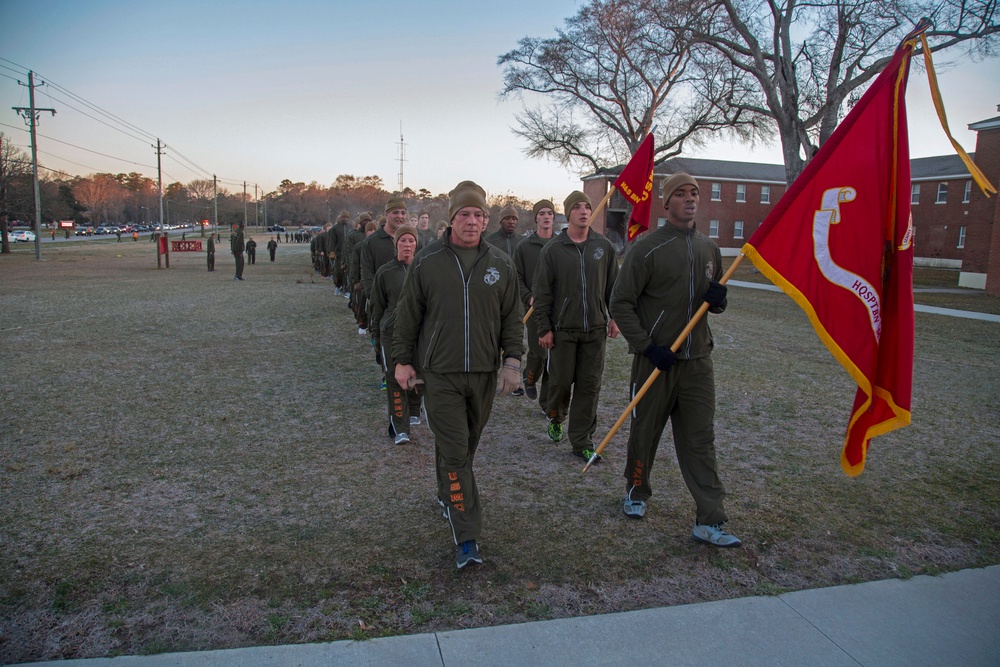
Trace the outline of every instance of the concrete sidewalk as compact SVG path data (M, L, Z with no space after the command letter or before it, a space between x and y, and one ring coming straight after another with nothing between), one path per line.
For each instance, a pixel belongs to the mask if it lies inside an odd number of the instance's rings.
M982 569L961 571L937 577L923 576L795 592L773 597L755 597L613 614L370 640L100 659L31 663L56 667L212 667L399 665L409 667L507 666L662 665L754 665L935 666L960 665L964 667L1000 665L1000 569L999 565Z

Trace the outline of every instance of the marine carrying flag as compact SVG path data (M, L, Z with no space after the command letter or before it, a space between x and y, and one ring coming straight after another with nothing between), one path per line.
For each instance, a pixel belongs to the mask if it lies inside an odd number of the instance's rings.
M631 241L639 234L647 230L649 226L652 199L654 156L653 135L649 132L613 185L631 202L633 207L628 227L627 240Z
M912 220L910 214L910 173L905 106L905 90L914 41L909 39L898 49L890 63L831 136L742 250L760 271L785 292L806 312L821 340L858 385L841 457L841 466L850 477L862 473L870 438L910 424L910 416L914 337Z

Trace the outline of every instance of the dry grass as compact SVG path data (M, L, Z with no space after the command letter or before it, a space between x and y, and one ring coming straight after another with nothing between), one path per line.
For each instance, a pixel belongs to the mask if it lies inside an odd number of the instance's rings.
M665 438L653 480L655 492L646 521L630 523L620 513L625 432L614 439L604 462L582 476L580 461L545 438L542 415L525 399L498 399L476 463L485 516L483 568L456 572L449 532L434 503L433 440L426 427L416 428L414 445L395 448L385 436L385 407L369 345L353 330L345 301L310 273L306 245L281 245L273 266L262 251L243 284L231 281L231 258L220 252L217 273L206 274L201 255L175 254L171 270L158 271L149 244L69 243L45 247L41 263L26 246L0 259L3 348L0 426L0 662L128 654L372 637L672 605L1000 563L998 324L918 314L913 426L875 440L864 475L851 480L839 470L839 448L854 390L792 302L781 294L734 288L728 314L713 318L718 396L718 444L733 530L746 541L743 550L719 551L693 544L688 537L694 511ZM598 435L602 437L623 406L629 363L623 342L612 342L605 377ZM989 311L999 300L977 295Z

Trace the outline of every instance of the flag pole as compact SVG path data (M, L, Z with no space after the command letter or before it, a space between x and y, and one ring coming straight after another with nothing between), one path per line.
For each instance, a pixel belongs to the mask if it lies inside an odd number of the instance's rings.
M633 398L597 448L581 472L585 473L588 469L609 443L610 439L615 435L631 412L647 392L661 372L658 368L654 368L651 374ZM709 307L708 302L703 302L671 346L671 352L676 352L693 329L707 311ZM741 252L736 258L720 280L720 284L725 285L741 263L744 257Z
M610 199L615 190L613 185L609 189L607 193L591 214L591 218L594 218L600 212L601 212ZM530 318L534 311L534 306L532 305L527 312L522 320L522 324L526 324Z

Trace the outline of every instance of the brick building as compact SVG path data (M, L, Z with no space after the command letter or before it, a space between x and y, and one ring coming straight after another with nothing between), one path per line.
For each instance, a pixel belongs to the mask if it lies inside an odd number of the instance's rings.
M987 198L975 184L961 159L956 154L911 160L911 204L915 233L916 265L959 269L959 286L984 289L991 294L1000 295L1000 232L992 233L1000 224L1000 197ZM697 223L698 230L714 239L724 255L734 256L763 221L786 190L783 165L723 161L691 158L675 158L659 164L654 173L654 198L651 215L651 226L666 224L661 188L668 176L679 171L687 172L698 180L701 190L701 201ZM970 129L978 131L975 162L994 185L1000 184L1000 116L969 125ZM618 244L623 243L629 209L626 198L616 191L603 212L594 220L593 227ZM583 178L583 190L595 204L603 198L621 170L622 166L600 170Z

